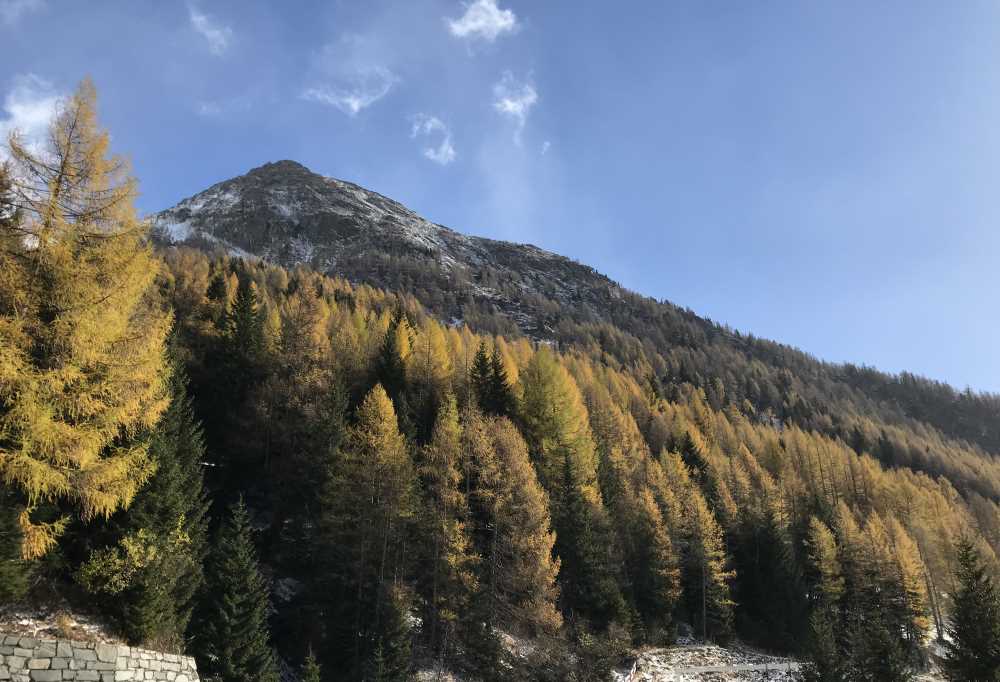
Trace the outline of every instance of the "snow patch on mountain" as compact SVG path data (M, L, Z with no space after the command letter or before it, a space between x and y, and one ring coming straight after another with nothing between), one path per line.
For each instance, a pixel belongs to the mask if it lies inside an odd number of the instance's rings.
M279 161L256 168L244 175L221 182L151 217L155 236L161 243L190 246L243 258L260 258L288 268L303 264L379 286L392 286L391 271L385 269L398 262L403 268L424 267L467 291L471 298L505 314L531 336L551 336L548 312L532 303L531 294L538 293L563 305L588 306L598 318L611 298L609 291L621 292L617 285L589 268L532 245L521 245L464 235L426 219L401 204L378 193L343 180L321 176L293 161Z

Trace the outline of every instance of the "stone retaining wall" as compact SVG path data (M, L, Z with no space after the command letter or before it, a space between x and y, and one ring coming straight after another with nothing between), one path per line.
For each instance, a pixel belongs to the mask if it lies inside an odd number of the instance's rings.
M47 640L0 633L0 682L58 682L64 680L103 682L159 680L171 682L200 682L193 658L118 645L62 640Z

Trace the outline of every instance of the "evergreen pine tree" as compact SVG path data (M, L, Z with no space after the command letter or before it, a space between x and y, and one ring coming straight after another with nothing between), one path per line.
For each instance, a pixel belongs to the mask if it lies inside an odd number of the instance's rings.
M171 404L151 437L150 456L158 469L124 515L120 525L127 534L144 530L152 535L159 549L156 558L117 600L110 600L121 618L122 628L129 640L137 643L153 641L180 641L185 635L203 579L202 565L207 551L207 498L203 488L202 466L204 450L200 426L194 417L183 371L176 365L171 381Z
M200 426L195 419L185 385L185 374L176 366L170 382L171 404L149 438L149 457L157 469L128 510L118 513L106 524L96 524L90 528L91 542L103 532L114 545L96 548L80 569L79 578L90 591L114 597L100 599L100 605L117 623L127 640L135 644L148 643L169 647L182 645L203 578L202 566L207 548L207 498L203 488L202 464L204 453Z
M486 414L491 414L491 397L492 369L485 341L481 341L473 360L470 370L470 382L480 411Z
M251 535L250 520L242 498L231 507L211 549L206 569L206 581L198 613L197 634L194 643L199 669L206 677L214 677L223 682L244 682L251 679L263 682L278 682L277 659L271 646L267 619L268 607L268 592L266 584L260 573Z
M805 643L807 654L810 660L804 675L807 682L840 682L845 679L848 671L835 629L840 625L840 604L845 585L834 535L824 523L814 516L810 518L806 541L807 556L806 581L812 612L809 621L809 633Z
M164 345L171 321L159 302L154 284L159 268L145 239L147 230L135 213L136 183L122 158L107 156L109 136L97 126L94 85L85 80L74 95L64 101L50 127L46 150L37 152L13 134L8 141L12 164L12 204L21 216L16 228L0 226L0 386L0 479L24 493L28 505L19 512L24 558L36 558L48 552L68 522L68 515L50 523L31 518L33 509L41 502L64 502L85 520L108 516L128 505L151 472L145 442L130 437L154 425L166 407Z
M379 612L374 635L373 652L368 662L366 679L375 682L405 682L410 679L411 655L410 629L407 621L408 615L408 601L401 590L395 587L387 586L379 602Z
M627 622L627 608L619 586L611 555L611 529L604 509L587 496L572 457L566 456L563 463L563 480L559 483L564 496L555 516L556 537L555 550L561 561L559 580L564 611L574 620L582 618L602 630L614 621Z
M806 643L806 651L809 661L803 672L803 679L807 682L846 682L848 672L846 668L843 654L839 649L834 629L835 625L831 620L831 612L828 608L822 607L816 609L810 617L809 626L809 633Z
M319 572L317 592L323 595L326 640L323 650L326 668L350 672L356 677L363 675L378 638L377 632L390 586L407 577L407 561L418 548L407 546L415 507L416 476L405 440L399 431L392 403L382 386L376 384L358 408L356 425L348 430L342 448L333 464L324 496L318 537L323 570Z
M961 538L957 545L957 572L958 590L954 597L954 608L948 632L950 637L945 646L947 651L944 666L948 679L956 681L1000 679L1000 599L992 579L987 572L971 539Z
M263 324L258 296L257 285L245 274L239 281L235 298L226 315L226 338L230 356L244 367L252 365L263 348L264 342Z
M904 642L895 627L886 622L880 610L871 610L860 619L852 619L852 627L848 632L850 644L848 651L850 664L849 679L861 682L905 682L913 678L912 670Z
M513 389L510 384L503 358L498 347L494 346L491 352L487 353L486 344L484 340L479 345L470 370L470 382L474 392L479 409L487 415L508 416L513 415L516 405Z
M262 298L257 285L248 271L241 269L230 275L235 281L235 295L226 310L221 341L216 347L217 356L210 359L210 379L202 406L202 415L211 452L219 459L219 466L209 470L213 488L221 488L221 494L215 498L229 504L237 495L258 491L266 480L267 448L266 421L258 420L253 400L255 390L264 381L270 359L266 352ZM232 268L244 268L238 261Z
M502 357L498 348L495 345L490 357L489 380L489 412L501 416L512 416L516 406L513 392Z

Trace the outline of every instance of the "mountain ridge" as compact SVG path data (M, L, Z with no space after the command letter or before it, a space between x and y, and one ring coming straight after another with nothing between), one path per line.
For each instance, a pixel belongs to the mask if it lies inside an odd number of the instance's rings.
M154 231L159 241L211 249L218 247L236 257L258 257L284 267L307 265L321 271L384 286L393 284L382 276L371 282L371 268L358 263L375 253L412 257L431 262L446 275L455 275L457 270L490 268L516 271L522 290L541 290L567 303L579 293L569 277L553 277L556 269L577 278L586 277L589 286L607 289L612 297L621 295L622 286L592 268L536 246L467 235L425 219L395 200L350 182L318 175L297 162L285 160L265 164L235 178L223 181L152 216ZM520 331L542 338L547 336L544 321L526 311L488 282L476 282L469 293L478 300L492 302L519 325Z
M653 392L669 393L685 382L705 389L713 403L741 405L744 400L780 421L789 421L846 439L854 436L829 420L832 413L874 414L887 424L905 424L913 420L928 423L947 436L975 444L986 452L1000 453L1000 396L960 390L907 373L886 374L868 367L826 362L791 346L741 333L673 304L630 291L591 267L535 246L468 235L425 219L401 203L357 184L316 174L297 162L286 160L266 164L216 184L151 217L157 241L245 258L254 257L285 267L306 266L356 282L412 294L436 316L451 323L465 322L478 331L600 349L607 361L648 374Z

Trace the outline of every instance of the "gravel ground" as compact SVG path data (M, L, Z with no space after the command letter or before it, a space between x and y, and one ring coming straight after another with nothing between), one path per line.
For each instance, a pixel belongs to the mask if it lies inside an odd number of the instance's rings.
M109 633L97 619L73 611L65 604L36 607L0 607L0 631L5 633L29 636L33 638L52 639L56 638L117 644L124 644L122 640Z

